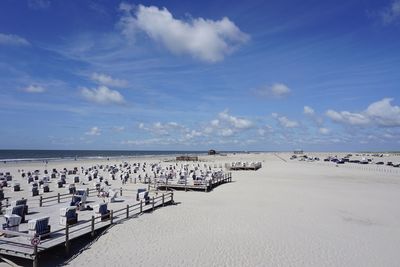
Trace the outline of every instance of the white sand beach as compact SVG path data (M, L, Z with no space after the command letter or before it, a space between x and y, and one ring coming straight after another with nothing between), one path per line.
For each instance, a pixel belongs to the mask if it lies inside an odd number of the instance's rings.
M225 266L397 266L400 259L397 249L400 245L400 216L398 205L400 198L400 176L397 168L386 166L336 165L332 163L289 160L291 153L282 153L278 156L271 153L224 155L200 157L211 164L223 164L229 162L262 162L263 167L257 171L233 171L233 182L221 185L209 192L175 191L175 204L112 226L95 241L62 263L71 266ZM48 163L53 167L74 166L78 164L90 166L94 161ZM55 263L43 255L40 259L41 264L52 267ZM141 158L145 162L156 162L167 158ZM399 161L398 155L375 160ZM8 164L7 168L15 171L23 166ZM27 167L35 169L40 163L32 163ZM315 153L322 158L328 154Z
M400 176L392 174L384 174L380 172L329 166L317 163L282 161L272 154L258 154L211 158L211 160L234 161L262 160L263 168L255 172L240 171L233 174L234 182L217 187L211 193L195 192L175 192L177 205L168 207L112 227L87 249L67 263L71 266L189 266L398 266L400 256L397 250L400 245L400 216L398 205L400 198Z

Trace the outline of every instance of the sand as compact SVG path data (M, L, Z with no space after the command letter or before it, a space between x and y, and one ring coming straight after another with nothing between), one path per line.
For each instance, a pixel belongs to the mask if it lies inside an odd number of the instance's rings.
M209 157L205 159L218 163L238 161L263 161L263 167L257 171L242 171L233 173L233 183L221 185L209 193L199 192L175 192L176 205L167 207L112 227L85 250L66 262L70 266L257 266L398 266L400 241L400 214L398 206L400 199L400 176L398 172L387 172L374 166L362 167L336 166L330 163L289 161L290 154L280 154L286 162L271 154L250 154ZM395 156L385 160L400 161ZM42 259L47 266L52 264Z

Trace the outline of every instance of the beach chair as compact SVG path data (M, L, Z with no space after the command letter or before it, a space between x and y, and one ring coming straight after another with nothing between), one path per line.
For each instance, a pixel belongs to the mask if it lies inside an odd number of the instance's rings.
M14 183L13 186L13 191L15 192L20 191L20 184L18 183Z
M77 191L76 189L75 195L80 196L82 200L82 202L86 202L87 198L87 190L83 189L78 189Z
M33 219L28 221L28 232L29 234L35 236L39 236L41 239L43 236L47 236L50 232L51 225L50 227L49 222L50 217L41 217L43 218Z
M76 193L76 189L75 184L70 184L69 187L69 193L71 194L75 194Z
M78 221L78 215L76 211L76 207L71 206L69 207L61 208L60 211L60 224L64 226L68 224L68 225L72 225L77 223Z
M97 205L96 205L93 207L96 220L96 222L107 220L110 218L110 210L107 209L107 203L101 203Z
M25 214L24 209L25 211L25 206L23 205L17 205L19 206L10 207L6 208L6 215L10 215L14 214L20 216L21 218L21 223L24 223L25 221Z
M109 190L108 191L106 201L109 203L113 203L115 200L118 192L111 189Z
M144 201L145 205L149 204L150 202L149 192L145 190L144 192L143 189L138 189L137 197L137 201Z
M5 230L19 232L19 226L21 222L22 219L21 216L14 214L7 214L4 216L7 222L2 225L2 229ZM14 235L9 235L9 234L5 236L7 237L11 237Z
M28 214L28 210L27 199L19 199L21 200L17 200L12 203L12 206L15 206L24 205L24 213L25 215Z
M44 183L42 187L43 194L44 193L50 192L49 186L48 183Z

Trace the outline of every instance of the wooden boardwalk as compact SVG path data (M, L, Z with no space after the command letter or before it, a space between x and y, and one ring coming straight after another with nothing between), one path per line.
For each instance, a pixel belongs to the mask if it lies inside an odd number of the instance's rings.
M89 219L80 220L77 224L71 226L67 226L53 231L45 238L41 240L40 244L35 245L31 242L33 237L22 231L19 233L1 230L4 234L14 234L14 237L0 237L0 254L32 260L34 267L38 266L38 255L51 248L61 245L65 247L67 253L69 253L71 240L90 234L94 236L95 232L106 228L113 224L136 217L145 212L153 211L157 208L174 203L173 192L167 192L151 198L149 202L146 204L142 201L133 205L127 205L123 208L115 210L110 210L110 218L105 221L98 220L101 216L97 217L93 216ZM60 197L56 196L59 202Z
M231 171L243 171L251 170L256 171L262 167L262 165L260 161L259 163L258 163L251 165L242 165L234 166L227 164L225 165L226 169L230 170Z
M187 184L189 183L183 184L170 183L164 184L158 184L157 183L156 188L160 190L182 190L189 191L187 190L200 191L208 192L210 191L214 188L224 183L232 182L232 174L230 173L226 173L223 177L219 178L215 178L211 180L205 182L205 183L201 185Z

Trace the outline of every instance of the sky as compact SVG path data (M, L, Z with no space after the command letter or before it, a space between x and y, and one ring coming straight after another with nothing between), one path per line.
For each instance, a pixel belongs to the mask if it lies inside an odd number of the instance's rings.
M80 149L143 150L242 150L275 151L301 149L312 151L400 151L400 0L294 1L285 0L213 1L146 1L140 2L104 0L1 0L0 6L0 149Z

